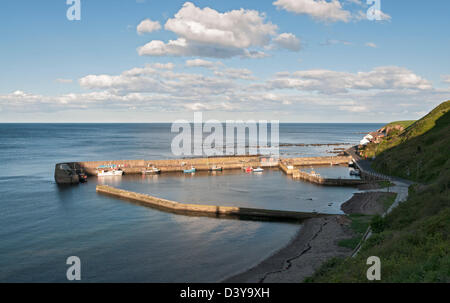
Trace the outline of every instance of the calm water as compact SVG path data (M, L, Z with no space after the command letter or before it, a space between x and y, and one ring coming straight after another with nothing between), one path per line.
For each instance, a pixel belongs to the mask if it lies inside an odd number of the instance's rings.
M183 202L208 203L294 210L339 213L340 204L350 197L355 190L350 188L326 188L291 180L275 169L266 171L261 175L238 172L222 172L212 176L207 173L198 173L192 176L170 174L153 177L129 176L99 180L90 177L89 183L71 187L58 187L53 180L54 164L58 162L116 159L155 159L174 158L170 152L171 134L169 124L0 124L0 282L24 281L33 282L66 282L66 258L74 255L80 257L82 264L82 281L88 282L215 282L254 265L287 243L295 235L299 225L290 224L189 217L170 214L96 194L95 186L100 182ZM361 132L372 131L382 126L377 124L281 124L280 129L280 143L356 143L362 138ZM288 147L280 149L282 156L305 156L328 155L335 146L321 147ZM348 176L348 167L321 167L314 169L325 176Z

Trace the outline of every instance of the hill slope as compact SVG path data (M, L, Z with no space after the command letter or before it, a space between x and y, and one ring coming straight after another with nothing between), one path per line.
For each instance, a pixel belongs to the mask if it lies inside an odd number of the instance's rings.
M373 164L373 168L388 175L393 175L421 182L429 182L435 179L440 174L444 173L448 174L450 153L450 100L438 106L426 116L407 127L402 133L393 136L389 136L378 145L376 158Z
M333 259L324 264L320 270L312 277L306 280L310 282L367 282L366 275L367 266L366 261L369 256L378 256L381 260L381 282L450 282L450 153L450 101L443 103L426 116L411 125L400 134L387 138L384 148L378 155L372 167L385 173L415 180L424 183L411 186L408 200L401 204L382 220L381 227L363 246L357 257L344 259Z

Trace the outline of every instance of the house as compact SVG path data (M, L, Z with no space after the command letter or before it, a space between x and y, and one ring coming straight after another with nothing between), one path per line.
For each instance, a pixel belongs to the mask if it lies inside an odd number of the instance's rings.
M363 145L364 146L368 144L369 142L370 144L370 140L365 137L360 141L360 145Z

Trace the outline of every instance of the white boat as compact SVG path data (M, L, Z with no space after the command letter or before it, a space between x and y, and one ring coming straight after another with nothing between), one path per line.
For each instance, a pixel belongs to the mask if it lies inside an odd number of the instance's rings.
M101 170L97 172L98 177L111 176L121 176L123 175L123 171L121 170L111 170L109 171Z
M146 170L143 170L142 173L143 175L152 174L158 174L162 171L159 168L153 167Z
M257 168L252 170L254 171L252 172L262 172L265 170L260 167Z
M315 172L314 170L311 170L310 175L316 177L320 177L320 174Z

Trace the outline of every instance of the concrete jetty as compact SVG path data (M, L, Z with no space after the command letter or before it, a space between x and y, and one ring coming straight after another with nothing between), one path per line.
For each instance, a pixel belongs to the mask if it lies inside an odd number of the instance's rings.
M320 176L298 170L295 170L292 174L292 178L294 179L306 181L317 184L331 186L355 186L367 183L365 180L357 179L334 178L324 178Z
M324 214L277 210L248 208L212 205L186 204L168 200L144 194L128 191L105 185L98 185L95 190L99 193L104 194L136 202L140 204L168 212L185 215L198 216L207 216L211 217L224 218L228 217L232 218L245 219L279 221L299 221L310 218L325 216Z

